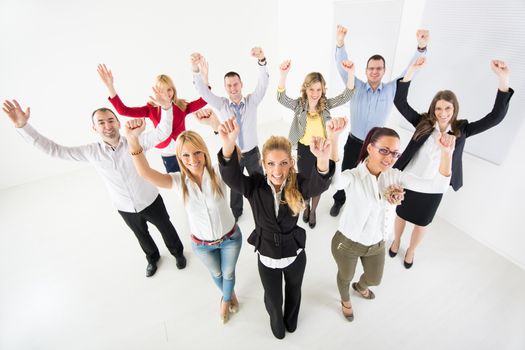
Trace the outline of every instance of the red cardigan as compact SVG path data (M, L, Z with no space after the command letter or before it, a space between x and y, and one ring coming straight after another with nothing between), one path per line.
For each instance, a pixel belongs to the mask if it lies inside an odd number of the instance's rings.
M175 141L179 134L185 131L185 118L187 115L200 109L207 104L201 97L197 100L189 102L185 111L183 111L176 105L172 102L173 120L172 134L167 139L157 145L156 148L162 149L168 146L172 139ZM155 107L149 104L141 107L126 107L117 94L113 98L109 97L108 99L120 115L135 118L142 118L146 117L150 119L156 128L160 120L161 116L160 107Z

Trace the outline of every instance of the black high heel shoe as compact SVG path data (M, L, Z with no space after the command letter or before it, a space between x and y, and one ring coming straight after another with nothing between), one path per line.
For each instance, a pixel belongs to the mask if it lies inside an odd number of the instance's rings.
M310 211L310 207L308 203L305 207L304 211L303 212L303 216L302 218L305 223L308 223L309 221Z
M413 265L414 261L414 257L412 260L412 262L408 263L406 260L406 255L405 253L405 257L403 262L404 266L406 269L410 269Z

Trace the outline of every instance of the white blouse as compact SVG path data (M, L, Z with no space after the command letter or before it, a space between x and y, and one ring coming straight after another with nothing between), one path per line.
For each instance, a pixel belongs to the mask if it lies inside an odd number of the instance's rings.
M432 179L439 175L439 167L441 156L441 151L437 141L440 136L439 126L437 122L430 136L423 144L410 161L405 168L404 171L412 174L420 178L427 179ZM443 191L438 184L412 182L409 178L405 187L410 190L425 193L444 193L448 189L448 185ZM450 124L445 132L451 130Z
M332 182L336 189L344 189L347 199L339 224L338 230L351 240L369 246L377 243L388 238L392 232L395 215L395 206L388 203L384 196L387 188L394 184L403 187L409 182L421 186L432 186L444 192L449 185L450 177L445 177L439 173L434 179L423 179L407 172L391 168L381 174L377 177L370 173L366 165L367 159L355 168L341 172L341 161L336 163L336 170Z
M185 181L188 191L188 196L185 203L185 207L191 232L195 236L200 240L211 241L219 239L227 233L232 230L235 224L235 220L230 208L228 196L228 189L221 176L218 165L214 165L213 168L218 179L220 187L223 193L222 197L218 194L213 193L212 182L209 174L205 167L203 174L201 188L187 177ZM173 187L179 194L182 198L181 180L182 182L181 173L170 173L173 180Z

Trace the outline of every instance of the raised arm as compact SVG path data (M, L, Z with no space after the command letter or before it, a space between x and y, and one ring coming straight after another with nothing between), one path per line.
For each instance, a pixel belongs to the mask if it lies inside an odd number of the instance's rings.
M167 91L153 87L154 97L150 96L150 101L156 105L161 106L161 119L156 128L146 133L140 134L140 142L144 150L148 150L171 136L173 125L173 117L172 104L167 94Z
M251 55L258 60L259 70L259 75L257 84L255 89L251 95L251 99L253 100L255 104L259 104L262 100L267 90L269 82L269 76L267 68L267 63L265 55L261 47L255 47L251 49Z
M83 161L88 161L93 150L92 145L88 145L72 147L68 147L60 145L42 135L35 130L28 122L30 115L30 109L29 107L24 111L16 100L5 100L3 104L3 110L15 127L18 133L29 143L41 151L50 156L66 160Z
M193 79L194 84L197 91L200 96L211 106L219 110L222 106L222 98L212 93L208 86L208 64L206 60L203 56L198 53L193 53L190 59L192 63Z
M414 72L419 69L426 63L426 59L423 57L416 60L410 67L405 75L405 78L397 80L397 86L395 95L394 100L394 104L403 117L415 127L417 126L422 116L409 105L407 100L408 96L408 92L410 84L410 80Z
M412 65L415 62L420 58L425 57L427 52L427 48L430 38L429 31L425 29L420 29L416 31L417 45L417 49L416 51L410 60L407 67L403 71L394 81L405 76ZM415 74L416 76L418 72L413 72L410 78L411 80ZM393 80L391 83L395 83Z
M139 175L149 182L158 187L167 188L171 188L173 184L171 175L159 172L151 168L144 154L143 149L140 143L140 136L143 132L146 124L143 119L137 119L135 120L130 120L126 123L125 127L128 143L129 150L135 167Z
M201 124L206 125L212 128L213 131L217 134L218 134L218 130L220 125L221 124L219 119L212 109L206 108L208 109L201 109L194 114L196 118Z
M106 64L99 64L97 67L97 71L102 81L106 87L109 93L110 98L114 98L117 94L117 93L114 87L114 80L112 72L104 65Z
M481 119L467 124L465 130L466 137L469 137L485 131L499 124L504 118L508 110L510 98L511 98L514 92L509 86L509 69L505 62L500 60L493 60L490 62L491 68L498 78L498 90L495 102L491 111L491 112Z
M300 99L293 99L289 97L286 93L286 82L287 76L291 68L291 60L284 60L279 67L280 73L280 78L278 86L277 95L277 99L279 103L288 108L294 110L296 109Z
M354 74L355 66L352 61L345 60L340 63L346 73L348 81L345 89L342 93L334 97L327 99L327 108L330 109L337 107L346 103L351 99L354 93Z
M222 143L222 147L218 154L218 158L221 176L224 182L232 189L246 196L250 194L254 187L254 183L251 177L244 175L239 164L238 152L236 150L236 140L240 131L240 128L235 119L235 117L230 117L219 126L219 134Z
M330 182L335 170L335 162L330 161L331 147L331 143L329 139L325 139L321 137L312 137L310 144L310 151L317 157L316 167L311 169L311 174L303 180L300 185L300 190L304 198L310 198L319 195L329 188Z
M114 80L112 72L103 64L98 64L97 69L98 73L102 81L107 88L109 93L109 100L116 110L118 114L134 118L140 118L149 117L149 110L148 106L133 107L129 107L125 105L118 95L114 87Z
M342 161L339 160L339 137L342 131L349 125L347 117L342 117L338 118L333 118L326 123L327 138L331 141L331 152L330 159L335 162L336 166L334 175L331 183L335 188L339 189L343 189L347 187L350 183L353 178L350 172L346 172L342 175Z

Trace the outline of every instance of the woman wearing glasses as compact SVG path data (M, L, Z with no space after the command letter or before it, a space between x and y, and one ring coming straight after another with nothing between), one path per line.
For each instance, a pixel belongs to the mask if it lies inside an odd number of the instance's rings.
M466 138L483 132L499 124L505 117L513 91L509 86L509 70L505 62L497 60L491 60L491 67L499 80L499 88L492 111L483 118L474 122L457 119L459 108L458 100L453 92L449 90L439 91L434 97L427 112L421 114L415 111L407 102L408 91L413 74L424 65L426 59L420 58L413 63L402 79L398 80L394 103L399 111L416 129L413 136L403 154L396 164L396 168L410 172L420 177L428 178L435 176L435 165L439 156L439 150L435 145L434 139L444 132L456 135L456 144L453 158L452 173L450 184L455 191L462 187L462 156ZM414 224L409 246L404 257L404 265L408 270L413 264L416 247L420 244L427 226L431 223L442 199L442 193L428 194L429 190L420 191L409 183L406 188L405 201L396 209L397 215L395 226L395 238L389 250L389 256L395 257L400 247L401 237L407 221Z
M348 321L352 321L354 316L349 293L350 284L354 276L358 259L360 259L364 270L358 282L352 283L352 288L365 299L374 299L375 295L368 287L379 285L382 279L385 256L385 240L392 229L394 206L403 200L403 187L409 182L418 188L433 186L439 191L445 191L450 181L452 154L454 147L454 136L445 133L435 140L441 151L439 164L435 166L439 171L439 175L432 179L423 179L391 167L400 156L400 144L399 135L393 129L382 127L373 127L367 135L360 153L358 167L341 172L342 161L337 161L332 183L337 190L343 190L349 199L343 210L338 229L333 237L331 247L332 253L338 267L337 280L343 315ZM331 159L338 160L338 136L347 124L347 118L337 118L327 122L327 131L332 147Z

